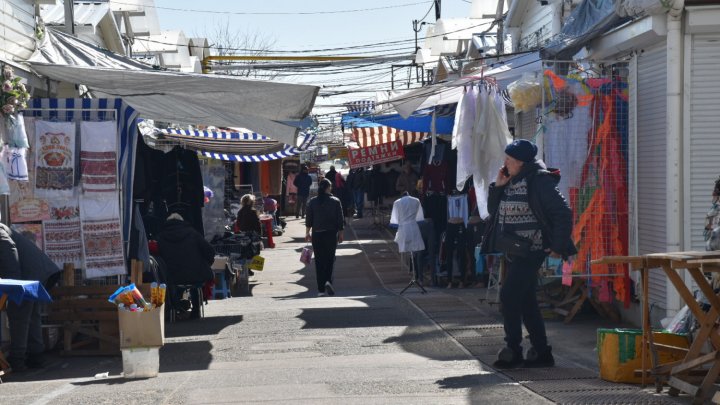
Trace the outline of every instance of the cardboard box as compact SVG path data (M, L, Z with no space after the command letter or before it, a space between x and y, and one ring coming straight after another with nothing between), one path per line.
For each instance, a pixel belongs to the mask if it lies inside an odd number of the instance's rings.
M120 348L159 347L164 345L164 311L164 305L149 311L135 312L122 310L118 310L119 326Z

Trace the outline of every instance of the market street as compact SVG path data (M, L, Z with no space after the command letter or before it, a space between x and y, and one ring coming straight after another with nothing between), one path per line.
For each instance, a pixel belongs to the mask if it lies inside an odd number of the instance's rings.
M397 256L392 249L392 241L364 237L386 233L368 220L354 222L338 252L335 277L336 297L316 297L314 271L298 261L304 230L302 221L291 219L285 235L276 239L276 248L264 250L266 271L258 274L250 296L210 301L204 319L166 324L166 343L160 353L160 373L157 378L134 380L123 379L121 357L54 357L46 370L7 376L0 388L4 403L27 404L99 404L103 403L168 404L222 403L391 404L496 404L591 403L587 392L578 394L577 390L588 390L605 403L613 397L622 403L688 403L686 396L675 402L665 394L657 398L635 386L607 383L596 378L597 372L588 364L594 353L593 325L549 323L549 333L557 348L558 367L550 371L536 370L548 380L520 384L477 361L491 361L502 339L502 328L480 308L459 308L459 301L476 302L482 290L474 289L458 290L430 289L430 294L420 295L414 287L401 297L392 292L407 283L407 276L399 269ZM559 341L557 327L566 338ZM472 322L486 322L480 329ZM531 390L543 392L551 401Z

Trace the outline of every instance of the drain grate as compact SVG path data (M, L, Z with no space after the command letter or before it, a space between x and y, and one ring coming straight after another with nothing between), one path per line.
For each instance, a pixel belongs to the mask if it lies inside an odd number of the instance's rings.
M533 381L523 384L528 388L536 392L544 394L554 393L569 392L577 393L577 392L600 391L620 391L624 392L628 391L637 392L641 392L637 386L615 383L606 381L596 378L590 379L571 379L560 382L556 380Z
M483 336L463 338L456 338L462 345L467 347L478 346L490 346L497 347L498 349L505 345L504 335L497 335L493 336Z
M636 393L627 393L607 391L595 391L583 393L581 392L569 393L571 392L559 393L555 393L548 395L540 393L548 399L558 404L567 405L670 405L678 403L665 396L640 392Z
M598 372L575 367L565 367L557 366L552 368L535 368L504 370L503 373L519 382L549 380L578 379L597 379Z

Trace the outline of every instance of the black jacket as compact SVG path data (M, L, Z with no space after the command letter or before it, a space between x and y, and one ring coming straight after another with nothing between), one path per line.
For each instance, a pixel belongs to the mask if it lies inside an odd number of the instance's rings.
M25 280L36 280L45 285L50 277L61 270L54 262L31 241L20 233L13 230L3 224L0 224L0 277L7 278Z
M306 214L306 227L310 227L315 231L338 231L344 229L344 216L341 201L336 197L332 196L322 197L314 197L308 202Z
M309 196L310 190L312 183L312 179L309 174L300 172L295 178L293 183L298 190L297 195L300 196L305 196L305 197Z
M215 250L189 223L178 220L167 220L157 237L160 258L164 260L167 266L168 283L176 285L181 284L196 284L211 280L214 276L211 267L214 260Z
M261 235L261 224L258 212L251 206L243 206L238 212L236 222L236 227L238 231L247 232L255 232Z
M566 258L577 253L577 249L572 241L572 229L573 225L572 212L566 200L557 187L561 175L555 171L548 170L542 161L535 162L526 164L519 176L525 176L528 184L528 196L530 208L540 224L543 242L543 248L548 248ZM482 252L490 252L494 250L494 229L496 229L498 218L497 212L504 193L504 186L496 186L494 182L489 186L488 210L492 215L486 236L483 240Z

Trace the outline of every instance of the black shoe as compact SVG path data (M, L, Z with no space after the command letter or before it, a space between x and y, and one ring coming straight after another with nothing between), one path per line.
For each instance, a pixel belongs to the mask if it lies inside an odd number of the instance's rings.
M546 346L546 348L542 350L537 350L532 346L528 351L524 363L524 367L532 368L536 368L553 367L555 364L551 346Z
M26 363L24 359L12 357L8 357L7 360L10 366L11 371L16 373L19 372L24 372L28 370L29 368Z
M499 369L512 369L520 367L523 365L522 348L520 351L516 351L508 347L504 347L499 351L498 355L498 359L493 363L493 367Z
M45 368L46 362L44 356L40 353L31 353L27 355L25 363L27 367L35 369Z
M329 281L325 283L325 289L326 293L330 296L334 296L335 295L335 291L334 288L330 282Z

